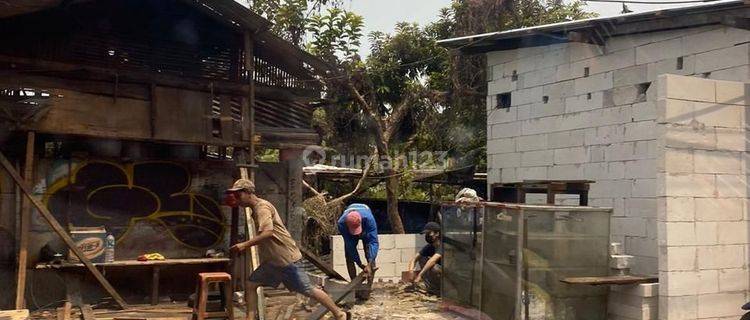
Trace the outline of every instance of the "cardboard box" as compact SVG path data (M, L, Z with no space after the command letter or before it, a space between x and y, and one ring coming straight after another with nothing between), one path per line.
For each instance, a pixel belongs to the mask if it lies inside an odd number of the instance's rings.
M107 234L105 227L71 227L71 236L76 245L91 262L96 263L101 263L105 262L105 244ZM81 262L70 249L68 257L70 262Z

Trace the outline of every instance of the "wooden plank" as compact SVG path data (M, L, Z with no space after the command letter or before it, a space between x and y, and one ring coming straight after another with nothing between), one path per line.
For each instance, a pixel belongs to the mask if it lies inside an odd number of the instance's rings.
M95 319L92 308L89 304L85 304L81 306L80 307L82 318L84 320L95 320Z
M70 320L70 316L72 307L72 303L70 301L66 301L63 306L63 307L57 309L57 320Z
M99 263L93 263L94 266L109 267L120 267L166 265L185 265L204 264L227 263L231 262L229 258L188 258L186 259L171 259L146 261L130 260L119 260L111 262ZM35 268L40 269L74 268L81 268L86 266L82 263L72 263L52 264L45 263L41 264L37 264Z
M331 297L335 303L339 303L347 295L358 286L366 279L366 272L362 272L354 278L342 291L338 292L333 296ZM321 305L306 319L311 320L317 320L322 318L330 310Z
M643 276L626 275L622 276L609 276L587 277L570 277L559 280L564 283L570 284L593 285L622 285L629 284L650 283L654 283L658 282L658 277L648 276Z
M29 200L23 197L22 202L21 211L20 240L18 261L17 282L15 306L16 309L23 309L25 306L25 290L27 269L28 253L27 249L28 245L30 220L31 214L31 206ZM31 130L27 135L26 156L24 166L24 181L33 181L34 152L35 142L35 133Z
M27 309L19 309L15 310L0 310L0 319L5 320L25 320L29 318L29 310Z
M258 303L257 304L257 313L259 320L265 320L265 299L264 292L262 287L258 287L257 290ZM256 235L255 230L255 225L253 219L251 215L251 209L249 207L244 208L246 221L248 239L252 239ZM252 270L258 269L259 264L259 255L258 251L257 246L250 247L250 256L252 263ZM240 168L240 174L242 179L248 179L249 177L247 168ZM247 296L247 293L244 295Z
M314 265L320 270L322 271L328 276L332 278L347 281L344 277L323 261L316 255L304 247L300 246L300 250L304 257Z
M32 203L54 231L58 234L70 249L89 270L102 286L114 299L121 308L127 309L127 304L96 267L91 262L76 245L73 240L49 211L46 206L33 196L31 189L23 179L13 167L6 157L0 151L0 163L12 178L23 193Z

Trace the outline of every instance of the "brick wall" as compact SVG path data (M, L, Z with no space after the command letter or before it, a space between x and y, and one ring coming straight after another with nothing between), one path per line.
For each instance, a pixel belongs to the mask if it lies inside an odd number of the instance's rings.
M750 80L748 53L750 32L718 25L610 38L604 46L570 43L488 53L488 95L487 104L488 138L488 184L536 179L587 179L597 181L591 186L590 205L614 207L612 222L612 240L624 243L626 253L635 256L634 273L653 274L658 273L657 218L657 163L660 155L657 143L657 107L653 89L650 85L660 74L670 73L739 81ZM511 93L511 108L497 109L497 94Z
M379 235L379 252L376 262L378 269L376 273L376 280L387 281L396 281L400 280L401 272L406 270L409 260L413 258L426 243L422 234L390 234L386 235ZM344 244L342 236L338 235L331 237L333 262L334 269L348 279L348 274L345 263ZM364 256L361 241L358 246L358 251L363 262L366 261Z
M658 213L660 300L660 319L737 319L742 313L740 306L746 302L748 290L748 228L747 217L748 195L747 176L748 172L747 123L750 84L662 74L657 80L657 116L660 152L658 171Z

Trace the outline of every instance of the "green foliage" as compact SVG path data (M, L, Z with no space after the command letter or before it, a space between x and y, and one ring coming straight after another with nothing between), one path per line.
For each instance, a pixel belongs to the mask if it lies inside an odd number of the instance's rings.
M336 7L331 7L324 13L313 14L307 22L307 30L311 35L307 48L313 54L327 61L348 60L354 59L360 45L360 41L364 21L362 17L351 12L345 11Z

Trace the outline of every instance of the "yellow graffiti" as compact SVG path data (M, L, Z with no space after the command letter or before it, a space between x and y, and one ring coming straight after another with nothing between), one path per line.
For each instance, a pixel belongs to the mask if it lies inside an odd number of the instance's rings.
M219 203L213 199L200 194L189 192L192 182L192 177L189 171L181 164L168 161L147 161L134 163L120 164L105 160L88 160L83 162L75 164L68 176L61 177L49 186L43 198L43 203L48 207L51 196L70 185L75 184L78 172L89 165L99 163L108 165L118 169L122 172L127 184L108 185L97 188L89 192L86 196L86 214L97 219L111 220L113 218L93 213L89 207L88 202L94 194L99 191L112 188L125 187L129 189L136 189L149 193L156 201L156 209L146 216L130 218L124 232L118 237L118 241L126 237L137 223L141 221L155 222L170 231L170 226L159 218L181 216L193 219L197 218L214 222L219 225L221 230L218 234L211 229L198 225L191 225L190 227L202 230L216 237L216 241L209 246L213 246L222 241L225 229L222 219L207 215L194 214L195 202L207 213L213 212L201 202L195 200L199 198L204 201L208 201L219 208ZM162 205L160 197L153 191L140 186L134 185L135 166L145 164L168 164L178 167L184 171L187 180L184 188L179 192L169 195L170 199L177 196L189 196L189 211L161 211ZM197 247L184 242L175 236L172 231L167 233L174 240L187 247L199 250L205 247Z

